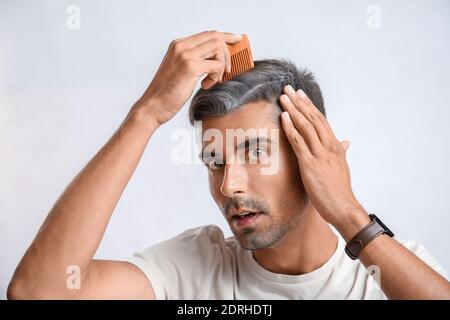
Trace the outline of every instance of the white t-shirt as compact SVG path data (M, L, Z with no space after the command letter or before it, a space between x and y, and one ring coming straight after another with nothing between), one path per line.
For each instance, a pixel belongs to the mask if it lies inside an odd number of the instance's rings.
M337 249L330 259L321 267L309 273L300 275L288 275L273 273L263 268L254 258L251 250L242 249L233 235L225 239L222 231L217 225L207 225L186 230L177 236L152 246L140 253L136 253L126 260L140 268L151 282L157 299L387 299L372 276L360 261L350 259L344 251L345 243L338 233L339 239ZM435 270L448 279L446 272L430 254L420 245L413 241L401 243L418 256ZM379 270L371 269L375 271L375 278L379 274Z

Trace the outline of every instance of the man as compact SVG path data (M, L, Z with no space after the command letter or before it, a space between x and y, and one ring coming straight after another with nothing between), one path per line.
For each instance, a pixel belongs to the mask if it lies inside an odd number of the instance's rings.
M259 61L251 71L225 83L218 83L225 71L230 71L231 63L227 45L238 42L242 36L213 31L198 34L172 42L153 80L144 94L134 105L120 127L109 141L76 177L57 201L17 268L8 289L8 297L14 299L43 298L79 299L104 298L169 299L173 298L212 299L273 299L376 299L380 298L409 299L450 298L450 287L444 271L422 246L411 243L399 244L383 224L369 215L353 194L345 154L348 143L338 141L326 119L320 89L309 72L297 70L291 63L274 60ZM203 76L202 87L192 100L190 113L191 121L202 121L202 131L228 138L227 130L249 132L239 143L239 135L234 135L225 143L211 145L204 141L202 157L209 171L210 191L235 235L225 240L222 232L217 226L206 226L188 230L174 238L160 243L125 261L92 260L101 240L112 212L138 163L148 141L157 128L171 119L189 99L199 78ZM78 266L81 273L80 289L70 290L67 286L67 270L68 266Z

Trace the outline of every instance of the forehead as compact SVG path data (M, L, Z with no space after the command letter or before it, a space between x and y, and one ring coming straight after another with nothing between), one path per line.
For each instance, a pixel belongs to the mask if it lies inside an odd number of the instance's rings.
M246 104L242 106L235 111L224 116L207 118L202 121L202 127L203 131L210 129L217 129L224 132L228 129L241 129L245 130L252 129L274 129L279 128L279 121L277 115L276 108L272 103L265 101L259 101Z

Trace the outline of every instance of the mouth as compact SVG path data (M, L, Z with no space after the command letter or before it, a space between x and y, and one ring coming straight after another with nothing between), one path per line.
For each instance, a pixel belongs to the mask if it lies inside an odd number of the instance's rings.
M248 226L255 223L258 219L263 213L264 212L257 212L243 211L233 215L232 218L233 225L237 227Z

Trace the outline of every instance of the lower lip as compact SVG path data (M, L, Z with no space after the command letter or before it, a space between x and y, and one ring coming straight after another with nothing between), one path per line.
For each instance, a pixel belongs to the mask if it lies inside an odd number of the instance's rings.
M233 222L236 226L240 227L243 226L247 226L255 222L261 214L262 213L257 213L255 214L247 217L239 218L234 218L233 216Z

